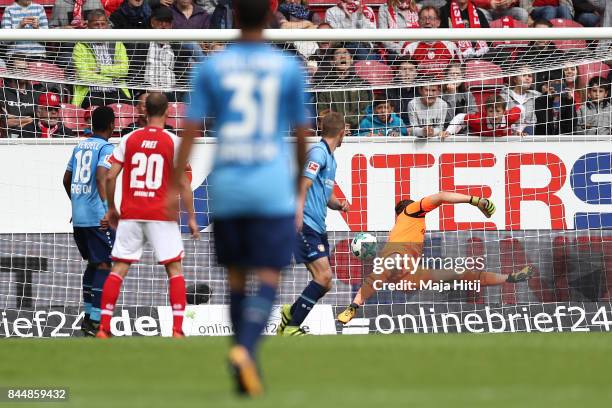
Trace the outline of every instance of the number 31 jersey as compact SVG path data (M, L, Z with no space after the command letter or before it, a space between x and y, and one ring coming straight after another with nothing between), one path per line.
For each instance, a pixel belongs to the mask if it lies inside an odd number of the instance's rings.
M204 117L214 117L214 134L217 138L217 148L209 181L210 208L215 218L230 218L244 216L289 216L295 213L295 179L291 167L290 149L284 140L292 128L308 125L304 100L304 84L303 67L295 57L264 43L236 43L201 64L195 74L191 99L187 115L190 121L201 122Z
M128 220L155 221L177 221L167 215L167 197L180 141L177 136L163 129L154 127L144 127L136 130L123 137L113 153L112 161L123 164L121 212L121 219Z

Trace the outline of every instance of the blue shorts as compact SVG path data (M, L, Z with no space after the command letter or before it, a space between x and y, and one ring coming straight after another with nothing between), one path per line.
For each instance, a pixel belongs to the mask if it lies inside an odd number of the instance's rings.
M73 227L74 239L82 258L92 263L96 264L104 262L111 264L111 253L115 239L115 231L112 229L103 230L98 227Z
M295 241L295 235L294 216L285 216L281 217L245 217L214 220L214 235L218 264L226 266L235 266L249 268L269 268L282 269L290 264Z
M295 252L295 258L297 263L310 263L321 257L330 257L327 233L319 233L306 224L303 224L303 228L297 235L297 244Z

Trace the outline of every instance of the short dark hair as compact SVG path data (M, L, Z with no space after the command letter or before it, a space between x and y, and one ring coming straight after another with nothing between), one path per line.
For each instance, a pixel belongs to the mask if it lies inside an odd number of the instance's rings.
M407 206L415 202L413 201L415 200L406 199L408 200L402 200L397 203L395 207L395 210L396 216L400 215L405 209Z
M233 5L236 18L239 27L243 29L257 29L265 27L271 14L270 1L268 0L234 0Z
M107 106L96 107L91 116L92 128L93 132L103 132L114 128L115 116L113 109Z
M487 98L485 103L486 109L492 106L495 110L497 107L502 107L503 110L506 110L507 106L507 102L504 97L498 94L497 94Z
M168 99L166 95L162 93L158 92L153 92L148 95L146 99L145 105L147 114L150 117L159 117L163 116L166 112L168 108Z
M345 130L345 123L344 116L337 112L331 112L324 116L321 122L322 132L323 137L334 137L340 133L340 132Z
M609 88L610 84L608 80L603 77L597 76L591 78L588 82L588 88L596 87L600 87L607 91L609 94Z
M87 14L87 21L93 20L98 18L103 17L108 20L108 18L104 10L100 9L96 9L89 11Z

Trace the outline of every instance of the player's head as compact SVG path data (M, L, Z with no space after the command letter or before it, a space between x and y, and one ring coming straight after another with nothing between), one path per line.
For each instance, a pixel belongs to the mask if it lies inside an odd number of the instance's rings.
M505 114L506 109L507 105L505 100L501 95L496 95L488 98L485 103L486 109L486 117L491 120L495 123L501 123Z
M107 138L111 136L114 130L115 115L113 109L107 106L102 106L97 108L92 112L91 117L91 124L94 134Z
M147 116L149 120L156 118L166 120L168 113L168 99L165 94L158 92L154 92L149 94L146 98L145 107Z
M267 25L270 20L271 16L270 0L234 0L233 3L234 12L235 12L237 26L243 30L247 30L251 31L256 30L262 30Z
M391 115L393 114L394 110L393 106L389 100L385 99L378 99L373 102L374 109L374 113L380 122L387 123L391 121Z
M407 200L402 200L397 203L395 207L395 211L397 217L398 216L403 212L406 207L414 202L414 201L409 199Z
M343 115L337 112L331 112L325 115L321 121L322 133L323 138L330 139L336 141L336 147L340 146L346 132L346 127L344 117Z
M604 100L609 97L610 93L610 86L608 81L602 77L597 76L590 79L588 83L588 95L589 99L593 102L599 102Z

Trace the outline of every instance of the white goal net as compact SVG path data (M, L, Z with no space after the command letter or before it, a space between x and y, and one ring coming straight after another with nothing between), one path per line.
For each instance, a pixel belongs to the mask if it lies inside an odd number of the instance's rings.
M330 211L328 225L335 285L308 322L313 333L493 331L502 325L506 331L609 330L612 291L612 120L609 29L499 29L483 30L319 30L266 33L278 51L302 60L308 83L307 106L314 142L320 118L330 111L343 113L349 126L344 143L336 152L338 167L335 195L350 202L351 210L345 215ZM41 37L18 30L5 30L1 71L0 176L0 336L43 336L76 334L82 311L81 279L86 263L81 259L71 234L70 203L61 184L68 157L79 138L88 134L90 113L96 106L111 105L117 114L115 143L121 135L143 125L142 95L156 90L166 93L171 101L168 124L180 135L190 96L190 71L236 39L232 30L180 34L158 30L82 30L78 40L58 30ZM471 207L444 205L427 216L424 256L443 258L483 257L486 271L502 276L531 265L534 277L523 283L498 282L475 289L378 290L347 328L334 322L334 316L350 302L371 268L350 254L350 241L357 231L370 231L383 243L394 223L394 205L401 199L418 199L441 190L491 198L498 210L490 220ZM192 242L185 233L185 273L191 305L184 321L188 334L229 334L231 329L224 306L228 303L224 271L216 263L208 207L207 180L215 145L214 118L202 118L203 132L192 157L192 185L202 241ZM116 315L120 334L168 334L167 281L163 268L156 265L149 250L126 278ZM278 303L292 303L310 279L303 265L293 265L284 273ZM14 44L39 44L44 53L31 55L15 52ZM42 102L50 92L60 98L57 107Z

